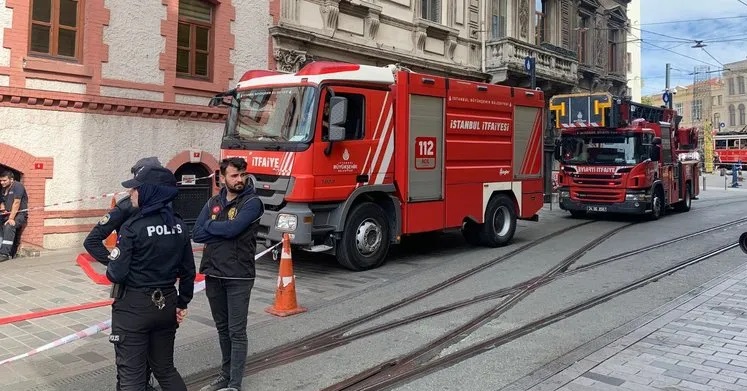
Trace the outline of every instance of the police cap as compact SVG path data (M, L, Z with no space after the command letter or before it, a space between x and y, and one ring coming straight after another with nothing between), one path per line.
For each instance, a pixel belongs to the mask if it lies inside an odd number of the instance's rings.
M149 184L176 187L176 178L172 172L166 168L161 166L149 166L145 165L136 171L134 178L122 182L122 186L126 188L136 188L144 184Z
M159 161L157 157L153 156L149 156L151 157L146 157L138 160L131 168L130 173L135 174L138 169L144 166L162 166L161 162Z

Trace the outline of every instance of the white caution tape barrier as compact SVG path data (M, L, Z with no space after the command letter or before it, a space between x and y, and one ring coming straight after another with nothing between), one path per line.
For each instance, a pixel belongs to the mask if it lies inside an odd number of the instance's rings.
M37 207L23 209L18 212L27 212L33 210L38 210L50 207L57 206L65 205L69 204L74 203L97 200L112 197L119 195L127 194L128 190L116 192L103 194L102 195L86 197L75 200L67 201L45 205ZM215 175L214 173L207 176L203 177L186 180L177 182L177 184L194 183L199 180L207 179L211 178ZM0 215L5 215L10 214L9 210L4 212L0 212ZM6 204L6 208L10 207Z
M10 362L16 361L36 354L80 339L94 335L111 327L112 320L110 319L89 327L81 331L69 335L25 353L0 361L0 366ZM255 261L274 249L279 246L282 242L279 242L260 253L255 255ZM197 293L205 289L205 281L200 281L194 285L194 293Z

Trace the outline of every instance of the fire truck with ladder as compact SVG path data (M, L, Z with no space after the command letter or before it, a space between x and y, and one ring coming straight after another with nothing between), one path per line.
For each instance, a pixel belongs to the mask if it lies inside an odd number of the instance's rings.
M645 105L605 93L559 95L552 97L549 104L551 120L560 132L560 138L556 140L555 159L559 162L558 183L559 206L575 217L583 216L588 212L646 214L653 219L658 219L671 207L680 211L689 211L692 201L699 193L699 156L697 152L697 130L689 128L679 128L680 116L672 109Z
M229 110L221 146L221 157L244 157L250 176L266 210L260 221L259 243L269 246L281 240L283 233L289 233L293 247L307 251L334 254L341 265L355 271L369 269L382 265L392 244L399 243L403 235L460 229L469 243L500 247L512 241L517 219L538 220L537 213L543 206L542 131L546 116L543 92L416 73L394 65L382 67L333 62L312 62L293 74L262 70L247 71L234 89L212 97L210 106L227 105Z

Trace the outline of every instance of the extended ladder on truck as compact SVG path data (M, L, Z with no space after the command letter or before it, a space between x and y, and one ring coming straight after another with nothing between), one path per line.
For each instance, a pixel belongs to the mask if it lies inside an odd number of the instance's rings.
M633 120L643 119L650 123L673 122L675 127L679 124L681 116L675 116L673 110L662 107L657 107L636 102L627 98L617 97L609 93L596 93L592 94L575 94L557 95L550 99L549 108L554 117L555 127L559 129L585 127L617 128L628 126Z

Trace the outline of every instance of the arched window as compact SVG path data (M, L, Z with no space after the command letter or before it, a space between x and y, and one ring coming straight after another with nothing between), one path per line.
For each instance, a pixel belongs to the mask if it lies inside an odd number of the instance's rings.
M744 104L740 104L738 108L739 112L739 125L742 126L746 124L745 112L745 106Z
M728 106L730 107L728 108L729 112L729 126L736 126L736 112L735 107L733 104Z

